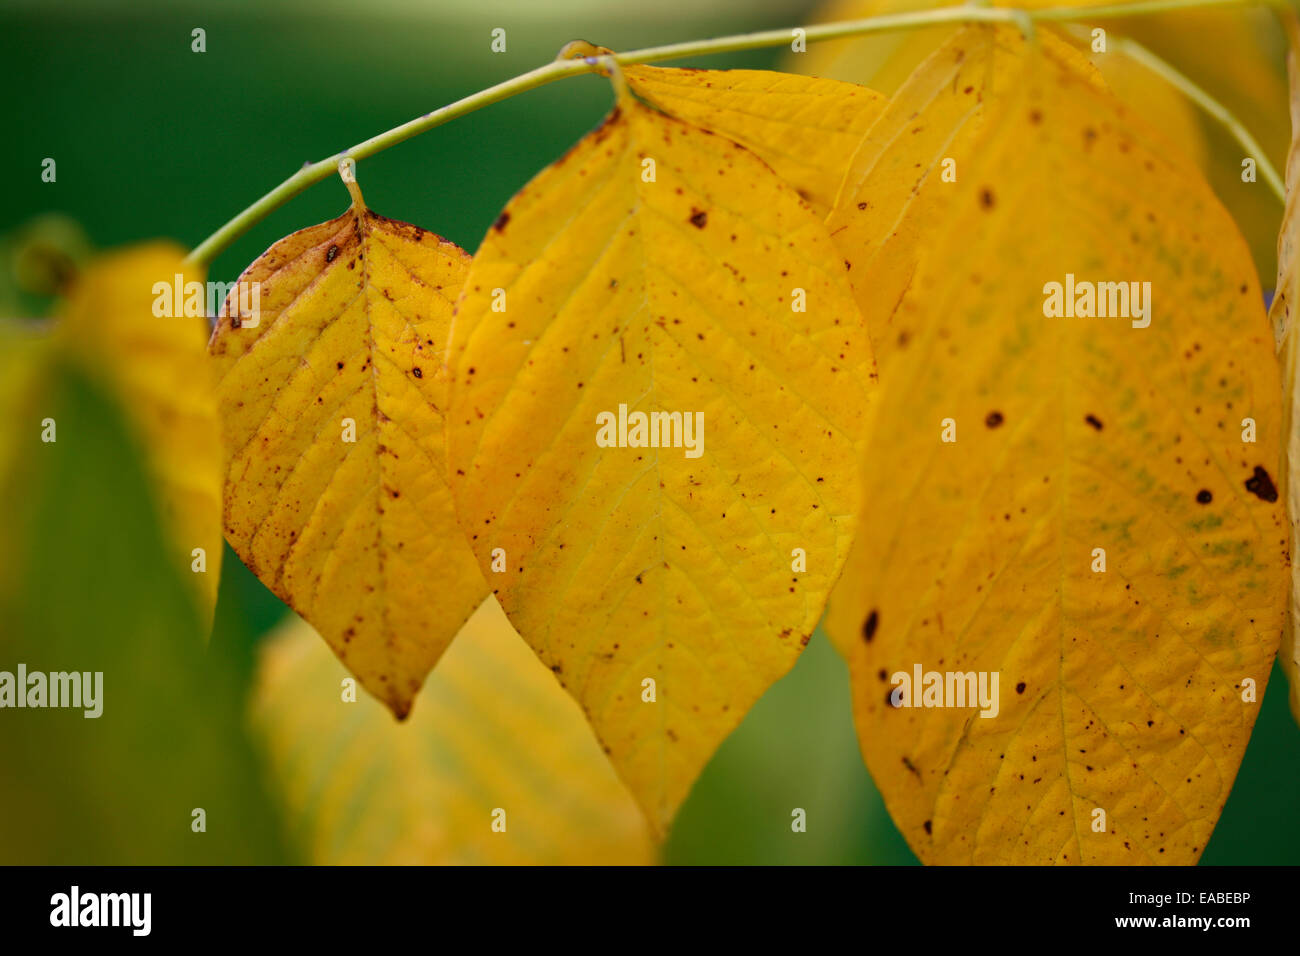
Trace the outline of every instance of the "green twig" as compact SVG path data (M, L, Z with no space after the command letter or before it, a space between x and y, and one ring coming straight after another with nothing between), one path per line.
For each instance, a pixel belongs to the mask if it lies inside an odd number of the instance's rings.
M600 71L600 57L590 56L573 59L559 59L502 82L370 138L330 158L306 165L215 231L189 254L188 263L206 266L257 223L301 192L336 173L341 158L364 159L428 130L492 104L569 76ZM1278 0L1149 0L1104 6L1025 10L970 4L803 27L805 40L812 42L941 24L964 23L1004 23L1022 26L1036 22L1093 21L1207 7L1251 6L1282 2ZM784 45L793 41L792 27L662 46L612 54L619 64L646 63L692 56L736 52ZM1257 155L1259 167L1272 186L1277 175L1249 134L1228 111L1167 64L1143 49L1127 51L1167 78L1222 123Z

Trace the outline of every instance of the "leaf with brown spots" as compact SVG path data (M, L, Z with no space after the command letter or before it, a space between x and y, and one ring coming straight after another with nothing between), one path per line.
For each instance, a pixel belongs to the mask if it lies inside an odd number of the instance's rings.
M821 217L826 215L833 204L846 167L864 133L886 105L886 97L857 84L769 71L676 69L634 65L624 67L624 76L632 90L670 115L725 136L753 151L804 198Z
M1232 136L1210 123L1181 91L1126 53L1120 38L1131 37L1177 68L1226 107L1257 139L1279 167L1286 148L1286 88L1273 12L1264 5L1241 4L1217 9L1170 9L1139 17L1091 18L1069 29L1070 40L1091 60L1116 96L1163 135L1183 158L1198 165L1227 206L1252 248L1260 274L1273 275L1277 216L1276 199L1262 182L1242 182L1242 149ZM862 84L892 97L925 58L954 36L959 27L948 24L909 30L889 31L809 45L807 52L786 54L782 69ZM818 22L851 20L951 6L951 0L830 0L815 10ZM1112 6L1116 0L992 0L991 6L1034 10L1055 7ZM1092 52L1093 28L1107 30L1107 50Z
M209 346L220 372L218 391L227 455L223 506L226 535L235 551L268 587L308 620L367 689L403 718L429 670L488 591L457 522L445 478L442 425L446 383L440 372L454 302L469 267L469 255L431 232L372 213L355 190L353 206L339 218L294 233L276 243L244 272L239 282L260 284L260 318L254 326L247 314L221 318ZM237 289L226 302L234 308Z
M1283 487L1287 489L1289 512L1291 516L1291 555L1300 541L1300 431L1296 428L1300 418L1300 388L1296 387L1300 364L1300 335L1294 313L1296 303L1300 301L1300 25L1293 11L1280 11L1289 44L1288 67L1290 75L1293 139L1286 167L1286 208L1278 243L1278 272L1275 295L1270 308L1270 315L1283 364L1284 410L1283 433L1287 438L1286 470ZM1300 722L1300 565L1293 559L1290 623L1279 659L1291 685L1291 705L1294 716Z
M662 834L709 756L768 686L790 669L817 621L850 542L859 498L858 454L873 360L863 327L824 225L793 190L745 147L624 98L603 125L516 195L507 208L508 225L485 236L460 299L450 347L449 471L460 514L485 571L502 548L507 569L487 576L513 624L583 707L620 773ZM654 414L656 447L646 429L618 443L620 405L629 417ZM806 552L806 571L792 570L796 547ZM654 701L643 700L650 679L656 683Z
M1193 863L1204 849L1231 787L1253 726L1286 616L1288 528L1284 507L1268 489L1281 464L1278 374L1249 250L1206 183L1045 34L984 97L982 130L967 147L932 248L921 261L898 311L913 337L884 367L865 480L869 509L828 615L828 632L850 662L856 725L865 759L895 821L922 860L935 863ZM1150 282L1143 308L1107 309L1108 318L1058 314L1067 275L1081 282ZM886 693L919 669L943 675L941 698L927 678L894 708ZM966 692L981 673L999 678L988 707L971 707ZM1255 441L1242 440L1245 418L1255 420ZM929 166L943 153L927 150L916 157ZM941 440L948 419L956 441Z
M965 182L986 122L985 101L1010 94L1022 65L1026 44L1018 29L977 26L964 29L921 64L867 132L852 158L827 225L837 247L850 264L849 279L869 329L880 370L885 374L894 356L916 333L908 314L897 307L937 231L948 231L947 209L956 184ZM1062 42L1044 30L1040 38L1062 57L1073 58L1091 81L1098 82L1090 68ZM979 199L986 207L997 201L991 190L980 188Z

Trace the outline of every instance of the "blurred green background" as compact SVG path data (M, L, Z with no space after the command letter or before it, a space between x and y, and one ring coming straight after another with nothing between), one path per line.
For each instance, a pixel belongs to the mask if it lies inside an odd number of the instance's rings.
M544 61L574 37L621 49L805 22L813 4L791 0L461 0L280 3L227 0L220 4L8 2L0 6L0 65L6 90L6 148L0 151L5 196L0 235L50 210L79 221L97 248L168 235L191 247L294 169ZM0 859L145 862L199 859L132 822L206 782L205 793L221 792L250 824L211 853L214 861L291 859L246 741L214 728L239 708L258 640L288 612L227 550L212 648L205 657L163 638L195 631L154 546L157 533L130 461L129 440L95 400L92 385L74 381L50 400L106 436L94 459L62 469L26 499L25 512L44 521L33 581L45 570L62 584L33 585L0 629L36 640L46 614L71 615L59 633L83 632L104 661L120 660L137 673L141 698L177 695L175 725L153 729L136 750L100 751L74 742L86 723L70 715L39 741L11 712L0 718L0 765L47 768L19 779L0 771ZM850 714L847 669L819 631L793 672L771 689L716 755L681 812L664 855L669 863L916 863L888 817L859 756ZM443 234L472 252L510 195L596 124L612 103L606 80L582 76L536 90L442 127L359 164L358 175L370 207ZM1211 864L1300 862L1300 733L1286 709L1284 676L1276 669L1241 774L1202 862ZM339 215L348 202L343 185L329 180L275 212L216 261L210 278L229 281L272 242L295 229ZM56 847L24 846L22 833L45 831L5 809L43 807L67 840ZM84 544L87 533L115 544L80 571L103 586L86 589L61 557ZM764 51L686 64L772 67L781 53ZM163 691L146 674L171 668L190 683ZM495 26L507 29L508 52L491 54L488 35ZM790 832L790 807L807 809L807 833ZM40 182L43 158L57 159L57 183ZM193 28L206 30L206 54L190 52ZM115 600L146 583L149 599Z

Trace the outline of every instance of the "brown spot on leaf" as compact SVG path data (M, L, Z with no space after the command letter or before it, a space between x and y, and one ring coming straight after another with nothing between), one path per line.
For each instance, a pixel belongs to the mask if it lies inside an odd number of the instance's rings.
M697 228L703 229L706 226L708 217L706 211L697 209L693 209L689 221Z
M862 631L864 640L868 642L872 641L876 632L878 625L878 612L873 609L869 614L864 623Z
M1267 471L1260 466L1255 466L1252 477L1245 482L1246 489L1261 499L1267 502L1275 502L1278 498L1277 488Z

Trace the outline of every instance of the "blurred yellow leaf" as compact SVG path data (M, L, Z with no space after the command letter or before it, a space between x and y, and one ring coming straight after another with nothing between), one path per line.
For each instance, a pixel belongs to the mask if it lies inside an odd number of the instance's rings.
M0 320L0 493L9 501L22 492L19 475L26 472L31 456L24 453L39 444L44 420L52 410L45 406L44 382L51 367L52 344L45 323ZM21 586L21 544L16 529L6 528L6 533L0 535L0 603L13 597L13 591Z
M890 98L903 86L917 66L939 47L949 40L960 27L951 25L934 26L883 31L850 38L820 41L808 45L806 52L788 53L783 57L782 68L790 71L866 85ZM816 8L812 22L823 23L848 21L954 5L925 0L830 0Z
M51 342L46 323L0 320L0 407L8 412L0 418L0 477L12 472L23 438L39 437L39 410L30 406L32 393L48 365Z
M655 853L643 816L605 758L578 708L514 632L496 602L490 599L470 618L423 689L420 705L405 726L396 726L380 705L363 697L352 704L342 699L347 671L329 656L306 624L297 619L272 636L264 649L253 699L253 725L269 750L274 775L309 861L320 864L638 864L654 862Z
M632 90L669 114L687 122L717 132L755 152L823 217L832 206L847 164L863 135L887 103L886 97L856 84L768 71L740 70L704 70L627 66L623 72Z
M922 861L937 863L1193 863L1203 850L1233 782L1262 698L1285 619L1288 523L1273 480L1280 472L1278 379L1272 343L1247 248L1207 185L1090 77L1078 58L1045 41L995 90L985 87L983 133L966 151L942 224L900 307L912 335L884 369L865 481L870 510L830 606L827 629L850 662L855 718L866 761L898 826Z
M1112 90L1189 159L1200 164L1250 242L1261 276L1274 274L1273 246L1279 213L1276 201L1262 180L1243 184L1241 147L1223 130L1206 122L1190 102L1165 81L1113 48L1103 53L1091 53L1091 30L1101 26L1112 36L1129 35L1172 64L1225 105L1255 135L1274 162L1280 162L1287 141L1285 91L1281 67L1281 48L1270 10L1243 8L1208 10L1174 10L1152 16L1098 20L1074 31ZM958 27L939 26L922 29L893 31L808 45L806 54L788 54L783 65L786 69L865 84L889 96L899 89L922 60L954 35ZM833 0L817 11L817 22L847 20L955 5L927 0ZM996 0L992 5L1027 9L1092 5L1061 0ZM1095 0L1097 5L1110 5L1114 0Z
M1259 142L1271 162L1281 169L1289 140L1287 87L1284 66L1285 47L1274 11L1263 5L1242 5L1231 8L1195 10L1172 10L1160 16L1100 22L1115 33L1126 32L1189 77L1227 108ZM1239 143L1218 124L1204 119L1209 157L1204 169L1208 181L1228 209L1251 248L1259 275L1270 280L1276 273L1276 240L1282 211L1277 198L1258 174L1254 182L1242 182L1243 151ZM1143 118L1165 131L1155 108L1134 99L1131 104Z
M268 587L308 620L367 689L403 718L429 671L488 591L457 523L446 484L442 434L446 384L440 372L453 303L467 270L470 257L453 244L420 228L377 215L362 205L358 191L353 207L335 220L301 230L277 242L244 272L230 298L209 345L220 373L218 395L227 451L224 497L225 533L235 551ZM255 325L233 305L238 294L251 303L253 287L260 290L260 315Z
M860 143L847 168L835 206L827 218L827 226L838 249L850 263L849 280L866 323L882 375L887 372L895 351L914 335L915 314L897 310L921 258L928 254L937 235L952 228L948 219L955 187L966 177L986 122L984 102L1008 97L1019 80L1027 43L1015 28L974 26L959 31L924 62L901 88ZM1045 30L1039 37L1056 55L1073 61L1089 82L1101 82L1077 53Z
M859 494L857 458L873 358L838 257L818 216L763 163L743 147L625 98L603 124L513 198L476 254L452 333L448 455L453 491L479 561L512 623L582 705L616 766L661 834L710 755L765 689L791 667L813 629L849 546Z
M1300 432L1297 428L1300 391L1297 387L1297 370L1300 363L1300 337L1292 314L1294 303L1300 302L1300 195L1300 35L1300 26L1293 11L1282 17L1290 45L1288 60L1291 85L1291 115L1293 139L1286 166L1286 211L1278 243L1278 271L1276 293L1270 308L1270 315L1283 364L1284 407L1283 432L1287 442L1286 454L1288 503L1292 526L1292 556L1300 539ZM1279 658L1291 684L1291 707L1296 719L1300 722L1300 638L1297 633L1300 623L1300 565L1293 560L1290 622Z
M10 672L26 663L29 681L18 680L17 693L29 706L15 711L12 675L6 675L4 730L0 735L0 764L7 774L0 790L0 862L11 863L143 864L284 862L283 845L260 780L252 745L242 726L243 688L228 641L206 646L188 561L180 563L158 507L166 492L152 475L138 422L103 367L105 360L54 347L19 348L31 358L26 393L11 391L5 369L0 371L0 433L13 430L17 452L0 465L0 491L20 505L0 525L0 651ZM197 801L214 820L238 820L213 841L194 835L187 824ZM112 356L115 361L165 365L185 356L156 349ZM0 331L0 366L7 366L9 339ZM31 677L49 671L48 697ZM63 719L43 708L73 705ZM56 685L75 669L59 696Z
M203 316L159 313L157 287L204 281L204 272L182 264L183 250L173 243L160 241L110 252L96 259L78 274L55 325L62 346L117 395L142 447L148 472L155 483L160 519L173 544L175 565L197 589L202 622L211 625L219 581L222 556L220 521L220 433L205 347L208 327ZM202 549L204 571L197 572L194 549Z
M1109 49L1104 53L1091 52L1086 44L1087 32L1085 28L1068 31L1076 39L1082 34L1084 46L1080 47L1119 101L1127 105L1157 132L1163 135L1187 162L1204 171L1212 167L1210 146L1207 140L1206 121L1184 94L1160 75L1128 56L1122 49ZM1257 191L1266 200L1272 202L1266 187ZM1233 162L1233 170L1240 173L1240 164L1239 157Z

